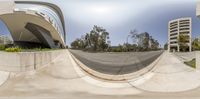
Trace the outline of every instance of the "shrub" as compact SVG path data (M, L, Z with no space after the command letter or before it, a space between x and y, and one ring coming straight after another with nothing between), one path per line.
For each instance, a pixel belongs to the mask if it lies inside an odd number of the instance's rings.
M11 48L6 48L5 51L8 52L21 52L22 49L18 47L9 47Z
M118 48L112 48L111 51L114 52L122 52L122 49Z
M196 68L196 59L195 58L190 61L183 62L185 63L185 64L193 68Z
M5 45L0 45L0 50L5 50Z

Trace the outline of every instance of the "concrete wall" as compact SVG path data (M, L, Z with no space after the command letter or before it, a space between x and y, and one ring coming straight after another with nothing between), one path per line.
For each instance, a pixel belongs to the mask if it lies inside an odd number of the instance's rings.
M200 51L196 51L196 65L197 69L200 69Z
M7 71L15 72L28 71L42 68L49 65L50 64L63 53L64 50L61 50L57 51L50 51L34 52L26 52L12 53L4 52L0 52L0 70Z

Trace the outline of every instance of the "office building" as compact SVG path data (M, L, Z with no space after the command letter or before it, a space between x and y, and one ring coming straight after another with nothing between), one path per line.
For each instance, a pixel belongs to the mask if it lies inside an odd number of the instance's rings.
M26 45L38 46L52 48L61 48L65 47L66 34L65 27L64 17L61 9L57 5L43 1L44 2L29 0L26 1L22 0L23 1L15 0L2 0L0 4L0 18L6 25L12 37L15 44L27 46Z
M192 40L191 37L192 39L191 33L192 35L192 19L188 17L189 18L181 18L173 20L168 23L168 51L173 52L188 51L192 51L192 47L191 44ZM181 40L183 37L185 40L186 41Z

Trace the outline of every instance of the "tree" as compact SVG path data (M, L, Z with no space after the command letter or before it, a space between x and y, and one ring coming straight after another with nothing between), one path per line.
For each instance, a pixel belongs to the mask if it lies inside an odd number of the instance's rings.
M106 32L106 30L101 27L99 27L95 25L91 31L89 32L91 33L86 33L86 35L82 36L81 39L77 39L73 42L71 44L72 48L75 48L87 50L100 51L104 51L108 49L108 45L109 45L107 42L109 38L109 34L110 33Z
M157 40L151 39L151 48L152 50L156 50L159 49L159 44Z
M94 51L100 50L98 51L103 51L108 48L107 39L109 38L109 34L110 33L106 32L106 30L101 27L99 27L95 25L93 28L94 29L90 31L90 39L89 37L91 45L91 46Z
M144 46L142 46L144 50L148 50L149 46L149 38L145 37L142 41L142 45Z
M200 39L197 38L193 40L192 45L192 49L195 50L200 50Z
M71 47L75 49L83 49L84 48L84 44L83 40L79 39L77 39L71 43Z
M84 39L85 41L85 46L86 48L90 48L91 47L90 34L88 33L87 32Z
M190 36L181 34L180 36L179 34L178 42L180 46L180 49L185 52L188 48L189 48L187 44L189 41L189 37Z
M168 43L165 43L164 48L164 50L168 50Z
M130 31L130 35L132 39L134 44L138 43L137 42L138 36L138 32L135 28L134 30Z

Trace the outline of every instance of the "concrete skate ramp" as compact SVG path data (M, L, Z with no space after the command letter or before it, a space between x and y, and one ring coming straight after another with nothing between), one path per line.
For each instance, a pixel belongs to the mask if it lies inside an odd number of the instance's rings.
M123 82L117 82L102 80L92 77L88 74L84 72L74 60L68 51L69 50L61 50L63 54L60 54L58 58L45 67L35 71L21 72L17 73L13 73L9 80L0 87L0 97L58 97L66 97L75 98L79 97L84 98L94 96L94 97L102 95L120 96L131 95L143 95L142 93L149 94L148 91L157 92L177 92L190 90L199 87L200 83L200 74L199 70L194 70L187 66L183 65L174 55L167 52L164 52L162 56L156 65L154 69L145 74L133 79L126 80Z
M70 50L71 53L81 62L86 66L98 72L107 74L116 75L120 75L132 73L140 70L148 66L160 56L163 52L164 51L158 51L140 52L129 52L113 53L115 52L109 53L94 53L86 52L78 50Z
M150 70L149 71L142 74L142 75L139 73L141 72L135 72L139 74L140 74L139 76L131 75L133 76L128 79L125 79L127 75L125 74L122 78L124 77L124 82L126 82L132 86L143 91L152 92L181 92L191 90L199 87L200 85L200 75L200 70L198 69L194 69L184 64L177 56L172 53L166 52L164 52L160 58L154 65L155 65L153 69L149 69L148 67L145 67ZM90 79L89 79L88 83L89 82L93 84L98 84L97 82ZM117 75L112 77L114 78L112 80L116 80L115 78L119 78L121 77ZM99 85L105 86L105 84L101 84ZM104 77L108 75L106 75L101 76ZM95 59L97 57L94 57L94 61Z
M64 54L59 54L59 57L57 58L47 66L36 71L30 71L24 72L12 73L11 78L4 84L0 87L0 97L14 97L18 98L23 97L57 97L55 98L63 97L61 98L66 97L71 98L79 96L81 93L81 96L90 95L132 95L141 93L141 91L137 89L134 89L130 84L126 83L118 83L106 82L99 80L94 79L96 78L91 78L90 75L84 73L73 60L68 50L59 50Z
M175 55L173 53L165 52L164 55L157 64L156 68L149 72L150 73L153 75L150 79L146 80L145 83L141 83L136 85L134 83L133 85L140 89L148 91L157 92L179 92L191 90L199 87L200 85L200 70L198 69L194 69L186 65Z

